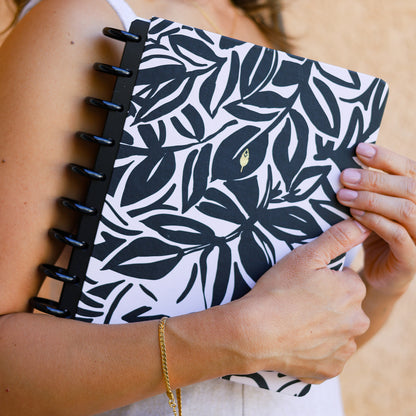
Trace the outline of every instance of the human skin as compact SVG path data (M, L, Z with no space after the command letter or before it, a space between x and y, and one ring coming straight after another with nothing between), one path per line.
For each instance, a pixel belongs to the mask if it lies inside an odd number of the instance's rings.
M120 27L120 22L112 9L102 0L43 0L15 29L0 50L0 107L2 139L0 143L0 319L0 407L4 415L30 414L88 415L124 405L165 391L160 366L156 321L123 325L99 326L29 313L28 299L37 293L43 280L36 270L37 263L54 263L61 250L47 238L45 231L53 226L64 229L74 229L77 219L59 211L55 202L57 196L62 195L82 200L86 184L67 173L64 167L69 161L88 166L93 164L94 151L73 139L73 131L82 130L100 134L104 121L102 113L81 105L84 96L110 97L112 87L105 76L90 71L91 62L119 63L121 45L102 38L101 29L105 26ZM376 250L369 254L362 279L349 268L339 273L325 268L330 259L364 241L369 234L350 219L332 228L312 243L295 250L266 273L251 292L240 300L202 312L169 319L166 331L170 360L169 366L171 381L174 388L232 373L248 373L264 369L280 371L316 383L337 375L356 348L356 338L365 333L371 319L370 336L382 325L389 311L408 284L415 267L409 260L413 253L409 241L403 256L389 274L375 273L370 261L381 254ZM140 16L157 15L212 30L207 21L186 1L141 1L129 2ZM355 218L387 241L387 251L396 252L400 247L390 228L373 219L380 215L377 201L370 207L362 203L367 213ZM233 36L267 46L267 41L250 21L239 15ZM207 3L219 28L226 30L234 13L227 1ZM378 187L360 184L359 191L385 195L387 184ZM408 234L410 218L401 222L402 232ZM400 172L400 184L412 176L408 172Z

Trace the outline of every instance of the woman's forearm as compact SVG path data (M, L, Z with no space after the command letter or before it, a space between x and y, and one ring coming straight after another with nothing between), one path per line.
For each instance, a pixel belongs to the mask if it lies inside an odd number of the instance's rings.
M41 315L22 313L0 317L0 406L2 415L88 415L119 407L164 392L164 386L162 378L158 340L158 321L121 325L95 325ZM232 329L227 323L231 317L225 318L222 308L215 308L207 311L168 320L166 331L166 342L171 383L174 388L242 370L232 349L234 344Z
M402 295L391 295L385 294L367 285L367 294L363 302L363 309L364 311L370 319L370 326L368 330L356 340L358 348L360 347L368 341L384 326L392 312L395 305L401 296Z

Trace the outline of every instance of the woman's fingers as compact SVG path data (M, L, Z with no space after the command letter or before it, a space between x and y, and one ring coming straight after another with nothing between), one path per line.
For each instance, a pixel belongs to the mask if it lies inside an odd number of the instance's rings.
M319 269L327 266L331 260L348 251L360 244L368 237L370 231L365 228L359 222L349 219L340 222L327 230L309 244L298 247L295 253L301 253L299 262L297 262L298 266L305 262L304 266L305 270L309 271L315 269Z
M368 228L372 230L383 240L388 244L396 260L402 263L407 263L414 268L410 263L416 262L416 249L415 244L408 232L407 229L400 224L385 217L371 212L365 212L351 208L351 215L358 221Z
M404 176L388 174L382 172L363 169L345 169L341 175L341 181L344 186L356 190L363 190L396 197L408 199L416 203L416 178Z
M359 159L368 166L383 171L377 171L365 169L347 169L341 173L341 183L346 187L338 192L337 197L342 204L355 210L356 216L365 212L376 214L401 224L416 242L416 163L412 160L381 147L365 143L361 143L356 150Z
M397 222L404 226L411 236L412 238L416 240L416 205L414 202L404 198L400 198L383 195L374 192L364 191L359 191L348 189L341 189L337 195L339 201L344 205L356 210L356 211L370 212ZM375 231L372 227L371 229Z
M373 230L380 239L370 237L364 244L366 253L369 257L368 261L368 265L372 270L374 275L379 277L372 280L372 285L379 290L384 291L389 294L401 295L405 292L416 270L416 247L406 228L396 222L382 216L369 212L363 213L351 208L351 213L354 217L368 228ZM367 278L372 275L368 273Z
M361 143L357 146L356 153L360 160L366 165L373 168L378 169L391 174L405 176L412 178L416 178L416 162L404 156L400 155L385 148L367 143Z

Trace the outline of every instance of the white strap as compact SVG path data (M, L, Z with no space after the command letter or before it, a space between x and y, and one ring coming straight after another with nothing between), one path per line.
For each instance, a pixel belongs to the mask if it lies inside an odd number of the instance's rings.
M128 4L123 0L106 0L109 4L115 11L119 17L125 29L128 30L132 22L137 19L148 21L147 19L143 19L139 18ZM30 0L26 6L23 9L18 19L20 19L32 8L42 0Z
M129 28L132 21L136 19L136 15L128 4L123 0L106 0L115 11L119 17L125 29Z
M26 4L19 15L19 20L32 8L38 3L42 0L31 0Z
M128 4L123 0L106 0L115 11L119 17L125 29L128 30L132 22L137 19L144 20L148 20L139 18Z

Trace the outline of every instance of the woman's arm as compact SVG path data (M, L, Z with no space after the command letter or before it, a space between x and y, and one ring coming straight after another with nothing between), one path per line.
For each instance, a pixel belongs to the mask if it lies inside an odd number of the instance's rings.
M346 189L340 190L338 196L339 201L349 207L354 218L373 232L364 243L364 267L360 274L367 288L367 295L363 303L363 308L370 318L371 324L369 331L357 341L360 345L369 340L386 322L396 302L406 291L416 272L416 162L380 146L362 144L357 147L357 155L363 163L373 169L348 169L342 173L341 180Z
M86 183L68 173L67 164L73 162L88 166L93 166L94 151L73 136L77 129L99 133L104 121L104 113L88 108L83 102L85 95L91 95L106 98L111 97L112 79L93 74L92 65L97 59L112 62L119 59L119 43L102 38L101 29L106 24L118 24L111 11L98 7L95 1L80 5L81 1L72 0L64 3L54 0L45 0L33 9L14 30L0 49L0 103L1 125L0 154L0 255L1 293L0 314L27 310L27 300L37 292L42 281L37 272L39 262L53 263L57 257L61 248L53 241L46 237L48 229L53 226L67 230L74 229L76 218L66 211L60 210L55 201L62 195L81 199Z
M0 318L0 406L3 415L89 415L125 405L164 392L159 354L157 321L120 325L95 325L40 315L18 313ZM170 377L173 385L188 384L243 370L243 366L235 359L240 354L236 350L238 339L235 335L235 325L227 325L226 320L238 320L230 314L225 317L221 310L212 309L202 313L169 320L166 329L166 339ZM178 337L174 331L178 327Z
M368 234L353 221L347 220L333 227L311 243L297 248L266 273L249 294L234 302L197 313L170 318L167 325L166 338L171 383L174 388L229 374L247 374L262 370L280 371L308 382L319 383L340 373L346 361L356 350L354 339L368 329L368 319L362 311L361 303L366 291L360 277L350 270L336 272L325 267L331 259L364 240ZM88 415L131 403L162 392L163 388L157 333L157 322L153 321L120 325L95 325L36 314L18 313L0 317L0 405L4 415L29 414L34 415Z
M357 346L360 347L376 335L378 332L385 324L388 320L393 310L396 303L400 299L401 295L392 295L381 292L371 286L367 285L366 296L363 302L363 310L369 318L371 323L369 329L364 334L357 338ZM366 279L360 272L364 281Z

